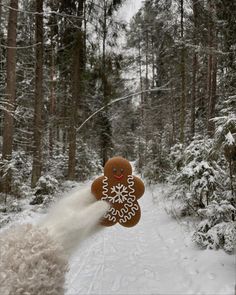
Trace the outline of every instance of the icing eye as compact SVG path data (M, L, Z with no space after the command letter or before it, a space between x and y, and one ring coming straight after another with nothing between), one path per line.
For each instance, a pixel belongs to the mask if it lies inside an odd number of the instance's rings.
M117 169L115 168L113 168L113 173L116 173L117 171Z
M122 174L124 171L124 169L122 168L120 170Z

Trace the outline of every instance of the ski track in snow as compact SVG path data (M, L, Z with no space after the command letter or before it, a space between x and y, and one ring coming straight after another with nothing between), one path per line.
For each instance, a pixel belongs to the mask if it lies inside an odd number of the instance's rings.
M79 250L75 253L70 262L70 271L67 276L67 295L77 295L94 294L98 295L109 294L123 295L130 294L158 294L227 295L233 295L235 278L235 256L226 254L222 251L202 250L195 247L191 240L191 234L186 226L180 224L166 213L163 198L165 186L157 185L152 188L148 188L143 198L139 201L142 211L142 217L138 225L132 228L125 228L117 224L98 233L84 242Z

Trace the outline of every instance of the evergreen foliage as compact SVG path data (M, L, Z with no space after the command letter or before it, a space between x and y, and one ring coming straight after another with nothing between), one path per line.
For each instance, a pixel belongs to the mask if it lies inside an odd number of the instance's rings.
M172 213L182 217L193 216L200 221L194 236L194 241L203 248L223 248L228 252L232 252L235 238L236 178L236 70L235 62L236 52L236 3L230 0L186 1L145 0L128 25L118 17L119 8L128 1L115 0L69 1L43 0L43 57L42 64L34 55L38 49L35 36L36 25L35 16L36 6L34 1L19 0L19 9L11 13L11 19L17 19L17 28L16 43L16 65L9 63L6 53L15 49L8 45L7 34L14 29L14 21L8 22L10 16L9 1L3 0L1 7L0 40L0 145L3 151L0 164L0 182L1 200L4 210L6 201L16 197L29 199L29 194L36 203L47 203L47 197L33 198L52 194L66 180L84 181L99 173L108 158L114 155L121 155L133 162L136 169L149 183L170 182L174 187L170 195L175 207ZM35 104L35 87L43 94L41 105L42 155L37 164L42 171L35 178L36 189L31 189L30 182L33 173L32 162L34 150L38 147L33 141L33 134L39 130L35 119L40 115ZM5 89L6 78L16 71L16 78L12 81L11 94L16 88L16 99L11 99ZM42 83L37 85L35 66L41 64L43 71ZM108 106L111 101L135 92L140 94ZM84 121L101 107L106 107L80 128ZM13 140L11 146L5 143L10 133ZM14 122L13 126L7 125L6 117Z

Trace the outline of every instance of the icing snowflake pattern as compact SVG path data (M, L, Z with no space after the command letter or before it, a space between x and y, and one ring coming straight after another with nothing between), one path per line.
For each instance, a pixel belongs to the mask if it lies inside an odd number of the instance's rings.
M111 193L115 193L115 195L114 197L110 196L107 198L113 203L117 203L115 202L122 203L126 200L127 200L128 194L128 188L122 184L119 183L118 185L112 187L111 189Z
M110 210L103 216L111 221L117 222L119 220L120 223L125 223L126 221L131 219L139 209L138 205L134 204L136 197L133 195L134 191L134 185L133 176L129 174L128 179L128 187L122 184L118 183L118 185L111 187L111 193L115 193L115 196L112 196L108 195L107 182L107 177L104 178L103 183L103 195L102 200L108 200L113 204L117 203L122 204L126 202L127 203L123 205L123 207L120 211L115 209L116 208L110 208ZM129 209L131 210L129 213Z

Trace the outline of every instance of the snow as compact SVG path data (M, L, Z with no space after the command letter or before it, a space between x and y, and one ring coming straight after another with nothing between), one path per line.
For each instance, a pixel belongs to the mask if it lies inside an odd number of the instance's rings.
M70 270L66 278L67 286L66 295L105 294L127 295L132 294L177 294L185 295L189 294L196 295L233 295L236 271L235 264L235 258L231 255L226 254L223 250L201 250L193 244L191 237L194 230L192 222L174 219L167 214L169 204L164 197L170 188L161 184L147 187L144 197L139 200L142 211L142 217L138 225L132 228L126 228L119 225L104 229L84 242L75 254L70 258ZM26 204L24 210L14 218L14 223L22 223L31 222L35 224L47 212L39 206L30 206ZM67 183L68 188L78 189L91 184L86 182L75 187L75 183ZM6 228L11 225L7 223Z
M230 145L234 145L235 143L234 137L233 136L231 132L229 131L226 135L225 137L226 139L227 144Z
M131 18L135 15L140 8L141 8L143 0L128 0L127 2L126 0L124 4L119 10L117 15L118 21L119 19L124 21L129 22Z
M232 255L228 255L223 251L201 250L195 247L191 239L193 228L191 223L177 221L166 214L166 203L164 197L167 186L157 185L148 188L143 198L139 200L142 210L142 217L140 223L133 228L128 229L118 225L105 229L86 241L70 260L70 271L67 277L67 295L88 294L179 294L206 294L233 295L235 279L235 263Z

